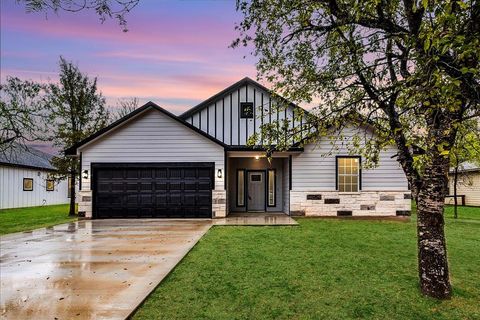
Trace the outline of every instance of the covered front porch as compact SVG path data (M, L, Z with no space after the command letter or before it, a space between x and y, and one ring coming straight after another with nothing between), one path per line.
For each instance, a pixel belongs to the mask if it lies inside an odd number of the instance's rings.
M282 152L274 153L271 158L267 158L264 152L247 150L249 151L229 151L226 158L227 176L226 190L227 194L227 217L240 217L265 216L280 217L283 215L289 216L290 212L289 206L291 183L290 179L291 175L291 162L292 152Z

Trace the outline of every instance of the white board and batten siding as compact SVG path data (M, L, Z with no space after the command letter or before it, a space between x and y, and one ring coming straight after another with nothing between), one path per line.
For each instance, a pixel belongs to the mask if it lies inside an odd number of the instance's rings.
M19 167L4 166L0 164L0 209L27 207L39 206L46 205L65 204L69 202L67 184L66 180L56 181L54 187L53 191L46 191L46 181L49 177L49 172L41 169L34 169ZM23 191L23 178L29 178L33 179L33 191Z
M331 140L326 138L315 144L309 144L304 146L304 152L298 155L293 156L292 163L292 190L297 191L334 191L336 187L336 156L346 156L350 155L347 146L353 135L353 129L346 128L342 133L345 139L343 141L337 140L333 140L333 146ZM392 146L380 152L378 164L375 168L368 169L362 168L362 191L404 191L408 190L408 183L402 168L394 156L397 152L396 148Z
M245 146L249 137L255 133L261 133L260 129L262 124L289 119L291 127L300 124L298 119L294 121L294 113L299 109L290 105L286 108L282 107L277 107L278 105L274 99L270 97L270 93L258 86L248 82L234 90L227 93L210 102L204 107L191 114L181 117L187 122L217 139L228 145L235 146ZM246 119L240 117L240 105L245 102L253 103L254 109L254 114L253 118ZM304 117L300 122L304 122Z
M224 170L224 148L220 145L199 134L191 129L159 111L150 109L138 115L124 124L83 146L78 150L82 155L82 171L87 170L91 173L91 163L143 163L182 162L215 162L215 170ZM224 190L224 181L215 174L215 189ZM82 177L82 190L89 190L91 174L86 178Z

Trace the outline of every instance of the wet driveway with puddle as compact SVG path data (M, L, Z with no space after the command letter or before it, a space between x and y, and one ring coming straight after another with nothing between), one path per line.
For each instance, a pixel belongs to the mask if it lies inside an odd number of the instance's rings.
M209 220L92 220L59 225L54 227L0 237L0 317L6 319L125 319L175 266L208 230L213 222Z

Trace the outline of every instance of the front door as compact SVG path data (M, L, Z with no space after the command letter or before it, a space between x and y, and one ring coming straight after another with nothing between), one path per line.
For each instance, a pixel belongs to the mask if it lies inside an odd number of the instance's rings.
M248 171L248 183L247 192L248 190L247 199L247 207L248 211L265 211L265 173L262 171Z

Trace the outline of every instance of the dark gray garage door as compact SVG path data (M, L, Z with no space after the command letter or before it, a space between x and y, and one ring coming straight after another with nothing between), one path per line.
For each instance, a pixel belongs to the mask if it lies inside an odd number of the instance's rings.
M94 218L210 218L212 210L212 196L214 163L170 163L128 164L124 163L116 164L103 164L92 164Z

